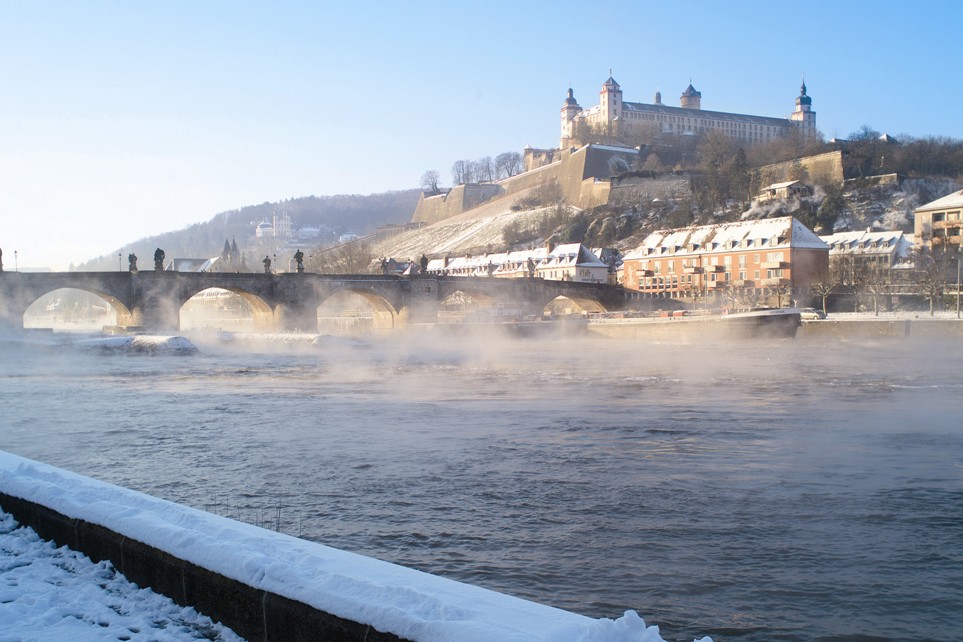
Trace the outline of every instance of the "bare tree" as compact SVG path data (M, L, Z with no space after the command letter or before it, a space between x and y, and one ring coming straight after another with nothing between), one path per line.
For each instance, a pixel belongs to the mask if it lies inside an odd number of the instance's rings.
M305 262L310 264L310 271L329 274L364 274L370 272L374 257L369 246L365 243L360 241L352 241L331 249L316 252Z
M524 170L522 155L517 152L507 152L499 154L495 158L495 166L500 177L511 177L520 173Z
M474 174L475 170L474 163L468 160L457 160L452 166L451 170L453 183L459 185L474 182Z
M871 295L873 302L874 316L879 316L879 298L891 290L892 285L888 277L887 271L876 269L872 269L867 271L864 282L865 290Z
M825 270L816 275L810 283L809 288L810 294L820 298L823 314L827 313L827 298L838 289L839 283L836 279L834 273L829 270Z
M495 180L497 176L497 170L494 162L490 156L486 156L476 161L475 163L478 181L486 181L490 182Z
M945 290L947 278L944 262L944 252L938 248L929 249L922 245L919 250L913 253L912 258L914 265L914 271L913 276L918 293L929 302L930 315L933 316L937 302L942 300Z
M833 273L833 277L841 289L851 294L853 298L853 311L858 313L867 278L867 269L865 263L854 256L843 256L832 262L830 268Z
M427 170L422 176L420 180L420 186L427 192L434 194L439 193L439 184L440 174L435 170Z

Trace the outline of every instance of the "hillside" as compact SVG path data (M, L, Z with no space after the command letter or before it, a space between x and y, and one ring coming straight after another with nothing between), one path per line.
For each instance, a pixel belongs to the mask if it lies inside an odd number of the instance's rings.
M405 190L365 195L309 196L272 203L267 202L217 214L210 221L194 224L183 229L141 239L124 245L123 264L126 268L126 254L133 251L140 259L140 267L146 266L155 249L163 248L168 258L208 258L220 255L226 240L236 240L239 250L247 256L249 264L257 264L256 258L271 251L271 244L276 239L255 239L256 225L265 220L270 221L274 213L287 212L294 230L306 226L320 228L321 236L306 243L308 245L334 242L343 233L370 234L384 224L409 222L421 190ZM117 251L81 264L74 269L83 271L116 270L118 265Z
M817 190L812 197L794 201L776 201L763 206L755 205L744 211L736 207L727 212L719 210L703 216L694 213L690 195L682 193L673 198L627 201L583 211L563 205L549 203L518 209L520 203L531 204L531 197L495 202L449 219L381 241L369 243L369 253L374 257L391 257L399 260L416 259L424 253L430 258L503 251L538 245L550 240L557 243L581 242L594 247L615 247L624 251L634 247L653 230L682 226L793 215L820 234L869 228L913 231L913 210L921 204L961 188L957 181L943 178L915 178L882 185L868 181L851 181L840 191Z

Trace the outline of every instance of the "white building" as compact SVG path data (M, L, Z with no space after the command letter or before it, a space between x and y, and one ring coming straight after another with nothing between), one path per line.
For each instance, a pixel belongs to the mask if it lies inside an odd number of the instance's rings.
M607 283L609 267L588 248L579 243L559 245L553 248L542 247L504 253L491 253L480 255L429 260L427 273L479 277L488 276L496 278L526 278L531 277L552 280L561 280L586 283Z
M624 102L620 85L610 76L603 85L599 95L599 104L584 110L575 99L571 87L561 110L561 149L577 144L579 126L587 126L597 132L620 138L626 138L645 133L680 135L694 135L713 131L720 132L742 143L762 143L787 136L790 130L798 130L806 141L818 137L812 102L804 82L795 103L795 110L786 118L760 116L703 110L701 106L701 93L690 84L680 97L680 108L662 104L661 92L656 91L654 103Z

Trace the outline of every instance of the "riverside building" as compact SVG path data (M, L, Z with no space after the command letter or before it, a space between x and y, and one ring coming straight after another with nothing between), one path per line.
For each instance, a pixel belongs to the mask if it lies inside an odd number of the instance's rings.
M645 298L689 298L722 303L727 299L743 298L761 303L771 299L783 304L807 295L810 283L828 268L829 246L814 233L793 217L776 218L663 230L652 233L637 247L623 256L622 283L625 288L638 291Z

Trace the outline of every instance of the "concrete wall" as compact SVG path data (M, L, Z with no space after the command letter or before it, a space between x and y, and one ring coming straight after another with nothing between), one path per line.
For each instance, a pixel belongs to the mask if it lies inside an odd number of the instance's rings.
M380 632L364 624L343 619L291 599L247 585L172 556L162 551L95 524L65 516L44 506L0 492L0 508L15 517L20 524L33 528L41 537L83 553L95 561L109 560L127 579L167 596L182 606L195 608L200 612L224 624L247 640L283 641L322 640L333 642L388 642L404 640L392 634Z

